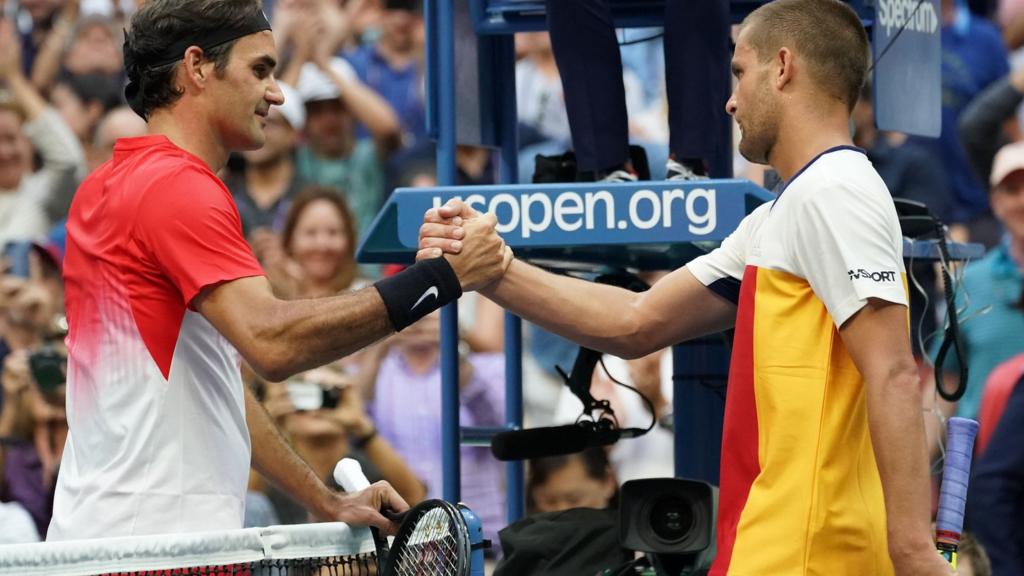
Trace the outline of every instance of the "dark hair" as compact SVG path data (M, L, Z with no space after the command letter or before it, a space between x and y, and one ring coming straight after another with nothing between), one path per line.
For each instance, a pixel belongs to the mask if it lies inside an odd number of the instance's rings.
M581 452L563 456L556 456L534 459L529 461L529 471L525 488L527 511L531 513L536 512L537 507L533 495L537 488L546 483L553 474L565 468L575 461L579 461L583 465L587 477L600 481L607 479L612 473L612 467L604 447L590 447ZM617 488L609 503L609 507L618 507L618 490Z
M777 50L787 44L808 61L808 70L815 83L830 96L846 103L851 111L855 105L867 75L869 56L869 42L862 23L853 9L839 0L776 0L761 6L743 21L743 29L748 32L748 41L762 63L774 57Z
M202 37L224 28L240 28L263 9L259 0L149 0L133 16L129 27L125 34L125 64L128 80L139 85L144 118L148 118L152 111L171 105L181 97L183 89L174 85L175 72L180 61L154 66L148 63L160 60L167 48L187 35ZM222 76L237 38L204 51L204 57L215 63L215 73Z
M315 185L311 185L300 191L293 200L288 212L282 234L282 242L286 253L292 255L293 238L299 219L308 206L319 200L325 200L332 204L337 210L345 224L344 236L352 253L350 257L341 263L335 279L334 287L338 292L350 287L355 278L357 270L354 254L356 246L356 229L358 224L346 200L338 190L330 187Z

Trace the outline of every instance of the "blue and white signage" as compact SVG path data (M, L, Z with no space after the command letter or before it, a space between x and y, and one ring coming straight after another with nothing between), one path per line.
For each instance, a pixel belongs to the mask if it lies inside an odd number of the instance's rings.
M633 184L570 184L398 189L390 200L398 205L398 239L403 246L415 247L425 211L458 197L477 211L494 213L498 220L497 230L511 247L530 247L576 245L608 245L710 241L720 241L734 229L748 212L746 197L752 194L760 204L768 195L764 190L745 180L716 180L690 183L648 182Z
M874 111L877 125L880 129L932 137L940 136L941 128L941 36L940 0L877 0L873 29L874 93Z

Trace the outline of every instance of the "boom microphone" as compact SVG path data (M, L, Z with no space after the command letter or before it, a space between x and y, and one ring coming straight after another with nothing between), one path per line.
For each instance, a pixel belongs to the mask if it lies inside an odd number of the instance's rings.
M617 429L609 421L603 420L597 423L586 421L577 424L500 432L493 437L491 444L492 454L500 461L521 460L578 453L589 447L610 445L622 438L632 438L640 435L645 431L637 429Z

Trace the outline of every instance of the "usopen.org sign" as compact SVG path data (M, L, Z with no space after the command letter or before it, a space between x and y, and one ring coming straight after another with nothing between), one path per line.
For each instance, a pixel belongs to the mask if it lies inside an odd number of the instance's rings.
M572 184L453 187L397 190L391 200L398 205L398 231L401 245L416 246L418 232L425 210L440 206L452 198L458 198L479 212L489 212L496 215L498 222L497 230L511 246L564 246L577 245L662 243L722 240L733 231L750 209L770 197L764 190L745 180L711 180L691 183L655 182L620 184Z

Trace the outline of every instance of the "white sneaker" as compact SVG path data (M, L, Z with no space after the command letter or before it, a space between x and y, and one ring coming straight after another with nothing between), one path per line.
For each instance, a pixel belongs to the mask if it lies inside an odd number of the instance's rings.
M666 162L666 175L665 179L669 181L686 181L707 180L708 176L698 174L685 165L671 158Z
M639 177L625 170L619 169L607 175L598 182L609 182L613 183L618 182L637 182Z

